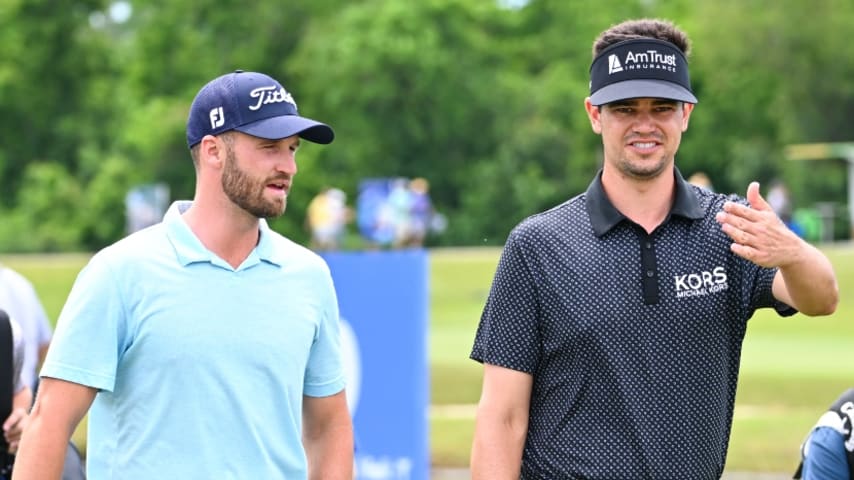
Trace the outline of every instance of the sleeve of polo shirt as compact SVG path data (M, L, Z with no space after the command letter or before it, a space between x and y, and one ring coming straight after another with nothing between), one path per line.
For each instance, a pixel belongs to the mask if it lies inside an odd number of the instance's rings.
M849 475L844 444L844 437L834 429L827 427L818 427L809 436L805 450L806 454L803 463L803 480L836 479L848 479Z
M337 298L330 272L324 263L323 275L318 275L317 286L323 311L320 321L318 333L312 346L304 380L304 394L309 396L318 397L329 396L340 392L345 386L345 381L341 355L340 340L339 311Z
M744 308L750 309L746 314L748 319L757 308L773 308L781 316L790 316L798 313L796 309L774 298L772 287L773 281L778 269L762 267L740 257L738 261L745 278L744 287L741 292ZM731 195L725 199L750 207L749 203L745 198L735 195Z
M773 294L772 284L777 272L777 268L766 268L758 266L748 261L744 260L747 264L747 270L752 272L753 281L749 283L752 287L751 292L744 294L749 295L747 304L752 306L753 310L760 308L774 308L778 315L783 316L791 316L798 312L796 309L776 299Z
M126 347L126 309L119 292L120 283L109 263L109 256L102 251L94 256L79 274L58 319L56 331L40 374L44 377L56 378L111 392L114 388L119 355Z
M502 253L475 337L473 349L470 358L482 363L486 363L533 374L539 361L539 341L538 330L539 304L536 283L528 259L523 230L517 227L509 236Z

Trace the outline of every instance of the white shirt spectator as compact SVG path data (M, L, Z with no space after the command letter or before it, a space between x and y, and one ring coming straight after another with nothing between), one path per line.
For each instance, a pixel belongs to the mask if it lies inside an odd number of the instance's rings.
M0 306L20 327L24 343L24 359L21 374L23 384L33 389L36 383L40 352L48 346L52 336L52 330L43 307L31 283L20 274L0 264Z

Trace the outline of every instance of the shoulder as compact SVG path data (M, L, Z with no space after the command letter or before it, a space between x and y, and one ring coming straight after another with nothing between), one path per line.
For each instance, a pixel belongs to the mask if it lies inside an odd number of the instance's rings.
M0 284L4 287L14 291L25 291L23 290L32 291L33 289L33 285L28 279L18 272L6 266L0 265L0 278L2 281Z
M830 478L847 478L848 471L845 446L845 439L843 434L832 428L826 427L819 427L811 432L804 446L804 478L817 478L819 473L823 473Z
M699 204L702 209L707 212L716 212L722 210L724 203L728 201L745 205L749 205L749 202L743 197L733 193L729 194L714 192L704 188L693 185L689 185L693 190Z
M843 392L836 400L831 408L836 409L854 410L854 387L852 387Z
M103 248L95 253L84 268L89 269L99 267L113 269L124 269L138 265L145 265L164 253L171 250L163 224L157 224L131 234Z
M519 222L510 233L510 238L515 241L536 241L546 237L550 237L558 233L567 233L578 232L578 226L590 225L589 216L586 211L585 204L585 194L582 193L568 200L549 209L532 215Z
M324 259L314 251L298 243L271 229L265 229L263 234L268 235L271 250L269 254L271 260L280 264L286 264L316 270L327 273L329 272L328 266Z

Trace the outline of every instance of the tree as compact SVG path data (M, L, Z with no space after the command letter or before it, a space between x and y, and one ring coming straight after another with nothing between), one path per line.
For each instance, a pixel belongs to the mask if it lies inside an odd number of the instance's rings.
M22 1L8 0L0 8L0 42L5 53L0 59L0 170L4 187L0 193L0 203L14 207L16 196L28 167L35 163L57 163L73 175L91 173L81 163L80 152L88 149L101 150L110 140L110 129L102 127L110 124L115 114L112 102L116 94L109 80L115 71L108 52L109 39L100 32L91 28L88 22L91 13L103 7L104 0L82 0L55 2L43 0Z

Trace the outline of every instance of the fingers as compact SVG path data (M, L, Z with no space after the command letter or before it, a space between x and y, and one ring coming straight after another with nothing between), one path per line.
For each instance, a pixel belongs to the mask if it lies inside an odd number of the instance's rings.
M724 203L723 210L717 213L715 218L722 230L733 242L730 248L733 253L758 265L768 267L779 266L790 260L791 254L798 246L797 237L780 219L759 192L759 184L753 181L747 188L747 199L751 206L729 201Z
M759 210L772 210L770 206L764 199L761 195L760 190L760 184L755 181L749 184L747 189L746 198L750 204L752 208Z
M10 415L3 424L3 431L5 439L10 446L14 443L17 444L17 442L20 438L22 433L27 415L25 410L17 408Z
M13 410L13 411L9 416L4 422L2 427L4 432L8 432L18 423L20 419L20 415L17 414L17 411Z
M770 220L767 213L756 211L749 207L731 202L724 203L724 210L716 214L716 220L722 227L725 232L734 240L740 243L746 238L740 238L739 235L757 235L766 228L765 226Z
M757 263L759 251L752 247L744 244L736 243L732 243L730 246L730 250L737 255L747 260Z
M751 225L757 225L763 222L777 223L779 220L773 209L762 196L760 192L760 184L754 181L750 183L747 189L746 196L749 206L730 201L725 202L722 210L731 216L722 216L720 212L717 217L720 224L731 223L738 228L743 230L751 228Z
M754 235L748 232L746 228L740 228L729 223L722 223L721 228L733 241L739 244L744 245L748 245L752 243L751 241Z

